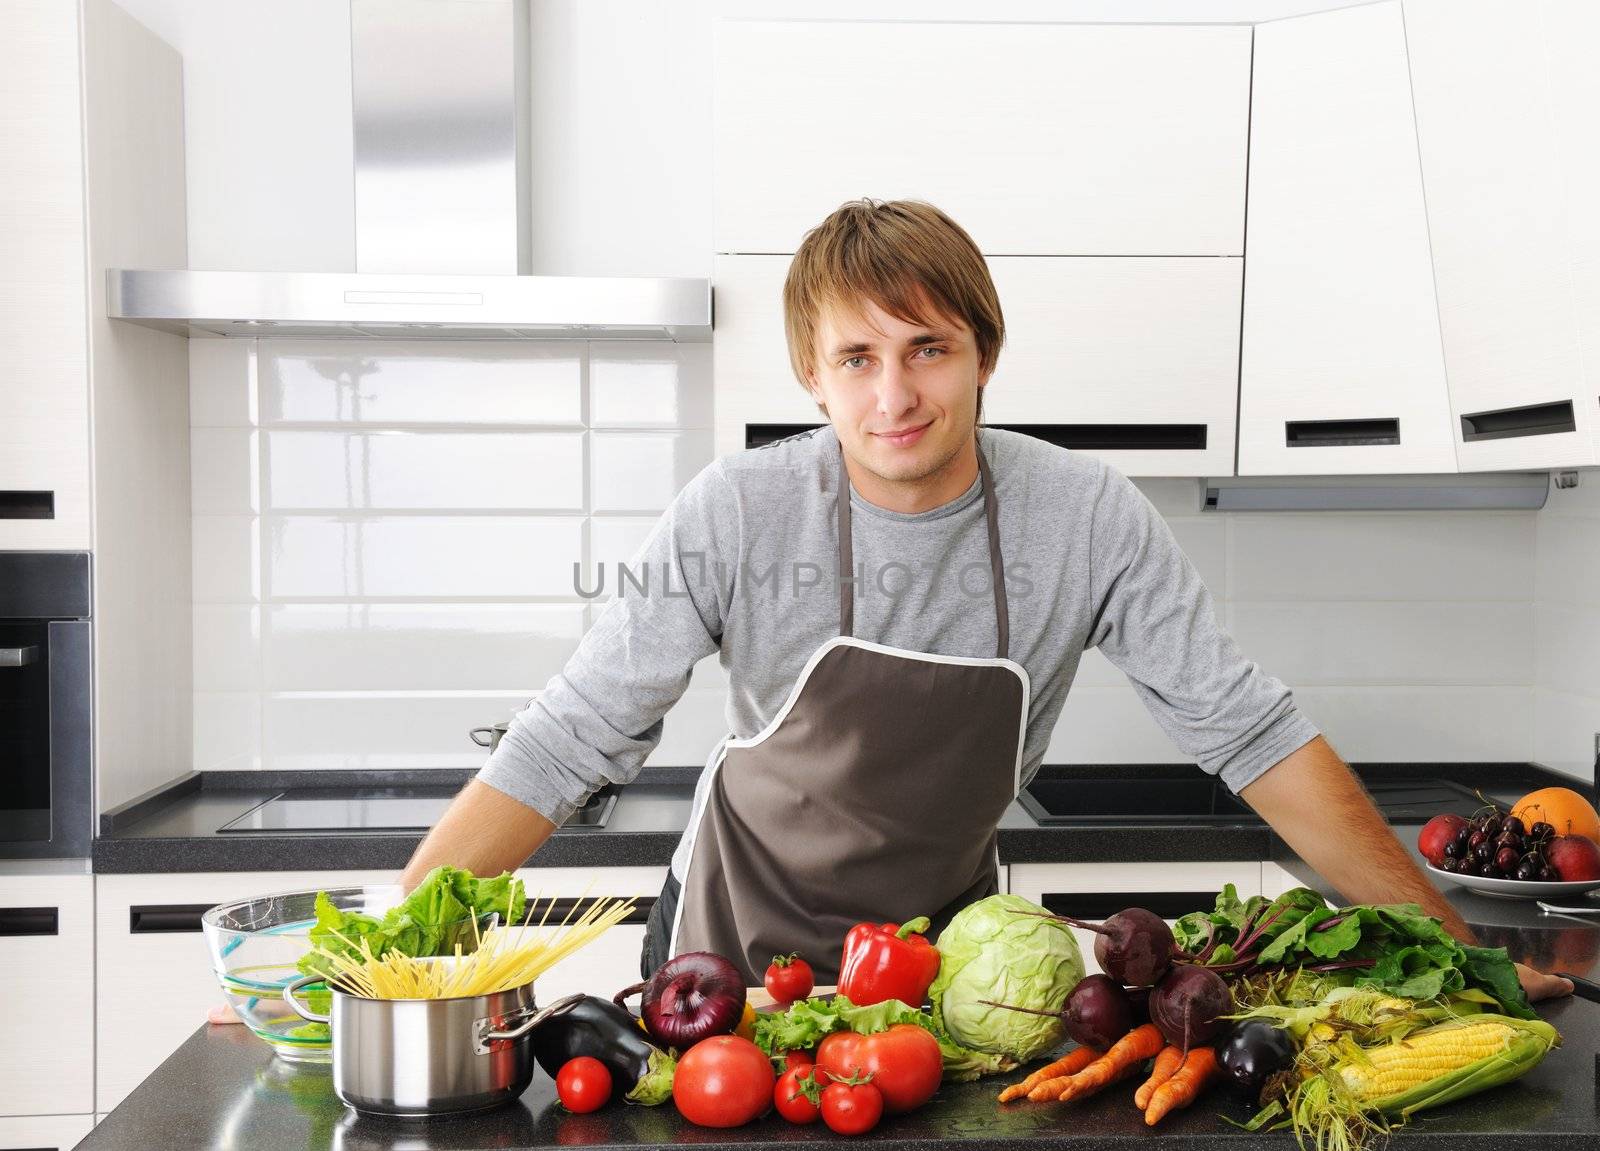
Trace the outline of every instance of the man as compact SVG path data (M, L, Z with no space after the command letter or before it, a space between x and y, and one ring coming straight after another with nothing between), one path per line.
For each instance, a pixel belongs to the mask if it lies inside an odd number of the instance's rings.
M440 862L491 873L521 865L597 787L636 776L697 661L717 650L730 681L730 736L702 773L689 826L651 920L643 963L647 972L672 953L709 948L729 956L755 984L771 955L798 950L830 981L844 930L855 921L933 916L936 930L961 906L996 889L995 822L1039 766L1083 651L1096 646L1124 672L1177 746L1242 796L1309 864L1352 901L1418 902L1464 940L1472 933L1409 858L1346 766L1294 705L1288 689L1247 660L1217 624L1208 592L1155 510L1127 478L1100 462L1023 435L979 427L982 401L1005 335L1000 305L982 255L963 229L926 203L859 201L844 205L807 235L792 263L782 298L792 367L830 426L711 463L674 500L629 568L636 578L609 603L562 672L514 721L494 754L417 850L401 880L409 887ZM1568 982L1520 968L1533 998L1570 992Z

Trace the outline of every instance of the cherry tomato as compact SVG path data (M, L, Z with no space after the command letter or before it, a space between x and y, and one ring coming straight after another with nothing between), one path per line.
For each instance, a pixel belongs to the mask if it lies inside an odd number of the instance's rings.
M821 1118L831 1130L841 1135L856 1135L865 1133L875 1127L884 1112L884 1096L873 1083L853 1078L831 1082L822 1092L820 1108Z
M769 1057L751 1041L732 1035L720 1035L701 1040L689 1049L678 1062L673 1083L673 1099L678 1110L689 1122L708 1127L736 1127L758 1118L773 1105L776 1077Z
M814 986L814 975L811 966L796 954L792 953L786 956L775 956L765 973L764 984L767 991L778 1004L787 1005L810 995Z
M781 1053L784 1071L792 1070L797 1068L806 1069L814 1067L816 1060L813 1052L805 1049L793 1049Z
M559 1070L556 1077L557 1093L561 1103L571 1112L582 1114L597 1110L609 1100L612 1089L612 1076L604 1064L593 1057L581 1056L568 1060Z
M825 1037L817 1050L818 1071L843 1080L860 1075L869 1076L882 1097L884 1109L892 1115L916 1109L934 1095L942 1079L943 1061L937 1040L926 1030L914 1024L896 1024L885 1031L869 1035L840 1031Z
M820 1113L819 1108L820 1090L811 1067L797 1067L787 1071L778 1078L774 1095L774 1105L779 1114L792 1123L809 1124L818 1120Z

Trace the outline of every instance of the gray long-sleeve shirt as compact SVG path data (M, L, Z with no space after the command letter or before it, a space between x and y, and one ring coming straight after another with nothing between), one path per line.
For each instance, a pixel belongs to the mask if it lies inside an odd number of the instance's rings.
M514 720L478 778L560 824L604 783L631 781L661 737L665 715L686 689L694 663L718 650L730 684L726 715L730 734L751 738L778 712L812 651L839 632L835 493L841 477L838 441L826 428L714 461L682 489L626 569L606 572L614 594L561 673ZM1020 433L984 428L978 434L995 483L1010 616L1010 657L1026 667L1032 687L1021 778L1030 780L1040 764L1083 651L1096 646L1129 677L1146 706L1181 751L1237 791L1317 734L1282 683L1248 660L1216 621L1210 594L1156 510L1127 478L1106 464ZM983 503L977 480L961 497L927 512L908 514L881 509L852 492L856 637L892 646L955 656L994 656L997 641ZM687 859L673 860L681 878ZM695 814L706 796L697 788Z

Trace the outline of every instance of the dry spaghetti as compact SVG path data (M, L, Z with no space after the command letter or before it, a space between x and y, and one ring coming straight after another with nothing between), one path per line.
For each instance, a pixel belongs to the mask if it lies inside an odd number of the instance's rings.
M562 923L552 926L546 923L557 902L552 897L537 925L531 922L538 900L529 900L527 919L519 926L493 928L479 936L474 919L475 949L466 952L458 943L452 956L416 957L391 950L374 957L366 939L355 940L333 933L359 957L318 946L312 950L330 965L330 984L343 992L369 999L444 999L487 995L530 984L541 974L598 937L634 912L634 901L597 898L574 920L579 904L575 903Z

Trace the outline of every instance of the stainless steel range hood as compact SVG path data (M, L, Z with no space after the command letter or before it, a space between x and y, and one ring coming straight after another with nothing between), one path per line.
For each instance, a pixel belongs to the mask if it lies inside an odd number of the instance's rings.
M356 269L351 274L115 269L106 272L110 317L195 336L291 336L373 338L576 338L709 340L711 327L710 280L696 278L535 276L531 272L528 46L528 0L351 0Z

